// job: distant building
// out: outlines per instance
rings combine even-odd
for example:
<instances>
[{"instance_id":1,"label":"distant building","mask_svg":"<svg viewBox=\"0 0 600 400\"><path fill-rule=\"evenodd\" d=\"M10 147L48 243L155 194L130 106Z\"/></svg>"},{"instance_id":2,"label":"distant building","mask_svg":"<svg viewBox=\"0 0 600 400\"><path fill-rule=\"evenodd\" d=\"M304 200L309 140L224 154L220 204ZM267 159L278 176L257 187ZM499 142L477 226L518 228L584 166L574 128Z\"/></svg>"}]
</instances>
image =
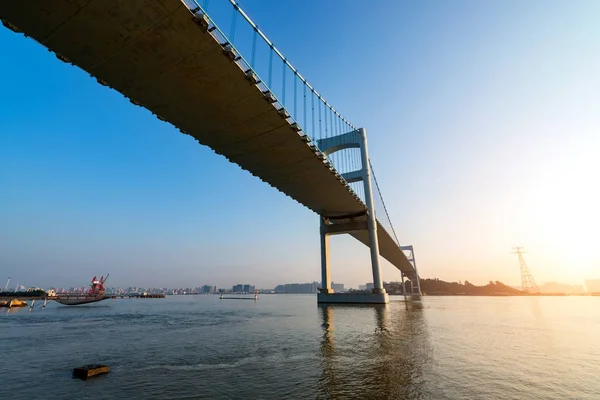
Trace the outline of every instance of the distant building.
<instances>
[{"instance_id":1,"label":"distant building","mask_svg":"<svg viewBox=\"0 0 600 400\"><path fill-rule=\"evenodd\" d=\"M548 282L539 286L540 293L556 293L575 294L579 294L584 293L584 289L582 285L573 285L555 282Z\"/></svg>"},{"instance_id":2,"label":"distant building","mask_svg":"<svg viewBox=\"0 0 600 400\"><path fill-rule=\"evenodd\" d=\"M392 295L397 294L403 294L402 283L400 282L383 282L383 286L387 293Z\"/></svg>"},{"instance_id":3,"label":"distant building","mask_svg":"<svg viewBox=\"0 0 600 400\"><path fill-rule=\"evenodd\" d=\"M593 279L591 280L587 280L585 281L586 287L588 292L592 293L596 293L600 292L600 279Z\"/></svg>"},{"instance_id":4,"label":"distant building","mask_svg":"<svg viewBox=\"0 0 600 400\"><path fill-rule=\"evenodd\" d=\"M202 288L201 293L206 294L210 294L215 292L213 286L209 285L203 285Z\"/></svg>"},{"instance_id":5,"label":"distant building","mask_svg":"<svg viewBox=\"0 0 600 400\"><path fill-rule=\"evenodd\" d=\"M312 294L317 293L319 284L316 281L311 283L295 283L278 285L274 288L275 293L298 294Z\"/></svg>"},{"instance_id":6,"label":"distant building","mask_svg":"<svg viewBox=\"0 0 600 400\"><path fill-rule=\"evenodd\" d=\"M367 290L367 285L359 285L359 290Z\"/></svg>"},{"instance_id":7,"label":"distant building","mask_svg":"<svg viewBox=\"0 0 600 400\"><path fill-rule=\"evenodd\" d=\"M252 285L246 284L238 284L233 286L232 291L235 293L249 293L254 292L254 288L256 288Z\"/></svg>"},{"instance_id":8,"label":"distant building","mask_svg":"<svg viewBox=\"0 0 600 400\"><path fill-rule=\"evenodd\" d=\"M366 283L366 289L369 290L373 290L374 288L374 283Z\"/></svg>"},{"instance_id":9,"label":"distant building","mask_svg":"<svg viewBox=\"0 0 600 400\"><path fill-rule=\"evenodd\" d=\"M241 284L236 284L238 285L234 285L232 289L232 292L236 293L240 293L243 292L243 285Z\"/></svg>"},{"instance_id":10,"label":"distant building","mask_svg":"<svg viewBox=\"0 0 600 400\"><path fill-rule=\"evenodd\" d=\"M334 291L334 292L338 293L343 292L345 291L344 286L344 284L340 283L337 284L332 281L331 283L331 287Z\"/></svg>"}]
</instances>

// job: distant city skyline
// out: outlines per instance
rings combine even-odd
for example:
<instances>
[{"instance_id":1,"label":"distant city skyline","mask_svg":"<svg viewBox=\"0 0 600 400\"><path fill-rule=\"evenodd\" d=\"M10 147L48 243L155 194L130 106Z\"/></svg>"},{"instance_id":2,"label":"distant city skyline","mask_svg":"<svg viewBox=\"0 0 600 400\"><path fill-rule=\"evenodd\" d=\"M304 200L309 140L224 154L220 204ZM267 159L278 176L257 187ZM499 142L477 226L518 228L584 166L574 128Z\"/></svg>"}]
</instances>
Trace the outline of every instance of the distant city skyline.
<instances>
[{"instance_id":1,"label":"distant city skyline","mask_svg":"<svg viewBox=\"0 0 600 400\"><path fill-rule=\"evenodd\" d=\"M322 283L315 281L304 283L300 282L282 283L272 286L257 286L250 284L236 284L222 286L211 284L162 286L130 285L107 285L107 291L112 293L116 290L127 292L142 292L146 290L165 292L169 294L199 293L201 294L218 293L222 291L251 293L255 290L266 291L274 291L278 293L316 293ZM583 282L574 284L552 281L539 284L540 293L557 293L576 294L590 292L600 292L600 279L591 279ZM72 286L66 285L50 286L38 285L25 285L18 283L20 290L24 291L30 288L40 289L56 289L60 292L71 291L85 291L90 285L76 285ZM373 290L373 282L367 282L354 286L332 281L332 288L337 292L352 290ZM508 286L521 290L521 286L508 284ZM15 291L16 287L8 286L8 291ZM388 284L399 282L394 280L384 282ZM4 287L0 287L0 292L4 290ZM464 280L458 280L459 284ZM430 277L421 277L425 279Z\"/></svg>"},{"instance_id":2,"label":"distant city skyline","mask_svg":"<svg viewBox=\"0 0 600 400\"><path fill-rule=\"evenodd\" d=\"M600 93L599 2L519 1L491 2L377 2L372 4L351 0L342 7L330 2L245 2L241 5L318 91L354 124L368 129L370 153L390 216L402 244L413 244L421 277L483 284L494 279L516 287L520 281L518 262L510 248L525 245L527 263L537 282L559 281L574 284L600 277L600 254L596 250L596 227L600 225L600 191L596 182L600 164ZM0 102L0 275L36 285L76 286L86 284L92 276L109 273L117 285L177 286L185 282L213 282L218 286L250 281L261 287L273 287L281 282L312 282L320 271L318 216L300 205L122 97L77 68L61 62L39 44L0 26L3 96ZM354 288L372 280L368 249L349 236L331 238L332 280ZM384 260L382 274L384 281L399 281L400 273ZM358 29L347 21L358 21L375 29Z\"/></svg>"}]
</instances>

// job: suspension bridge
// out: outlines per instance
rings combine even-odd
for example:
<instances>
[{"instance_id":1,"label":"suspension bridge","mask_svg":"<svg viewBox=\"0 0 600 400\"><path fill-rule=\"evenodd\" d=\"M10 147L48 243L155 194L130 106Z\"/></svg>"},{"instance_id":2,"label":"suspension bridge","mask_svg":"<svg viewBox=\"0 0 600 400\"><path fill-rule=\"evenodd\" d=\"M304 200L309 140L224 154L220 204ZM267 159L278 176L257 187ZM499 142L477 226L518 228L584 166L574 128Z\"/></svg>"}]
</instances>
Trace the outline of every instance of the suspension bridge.
<instances>
[{"instance_id":1,"label":"suspension bridge","mask_svg":"<svg viewBox=\"0 0 600 400\"><path fill-rule=\"evenodd\" d=\"M317 302L352 302L385 303L389 301L382 284L379 257L383 257L400 270L402 282L410 283L404 293L420 294L419 279L412 246L402 246L397 238L369 157L366 130L354 125L340 114L300 73L246 14L234 0L97 0L58 0L33 4L19 0L3 0L0 4L0 17L5 27L32 38L56 54L59 60L76 66L87 72L101 84L116 90L128 98L134 105L144 107L155 115L252 174L318 214L320 223L322 285ZM336 234L349 234L370 248L374 288L372 293L342 297L331 289L329 258L329 237Z\"/></svg>"}]
</instances>

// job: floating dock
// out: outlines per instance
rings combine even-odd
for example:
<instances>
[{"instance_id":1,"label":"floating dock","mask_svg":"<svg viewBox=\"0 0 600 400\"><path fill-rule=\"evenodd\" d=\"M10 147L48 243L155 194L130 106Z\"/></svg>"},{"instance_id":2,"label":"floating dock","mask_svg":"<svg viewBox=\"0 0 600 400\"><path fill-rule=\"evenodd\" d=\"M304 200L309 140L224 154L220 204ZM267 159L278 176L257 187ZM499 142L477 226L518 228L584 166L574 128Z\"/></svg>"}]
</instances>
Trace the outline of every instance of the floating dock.
<instances>
[{"instance_id":1,"label":"floating dock","mask_svg":"<svg viewBox=\"0 0 600 400\"><path fill-rule=\"evenodd\" d=\"M146 293L142 294L130 294L125 296L128 296L130 298L166 298L166 294L163 293L159 294L153 294Z\"/></svg>"},{"instance_id":2,"label":"floating dock","mask_svg":"<svg viewBox=\"0 0 600 400\"><path fill-rule=\"evenodd\" d=\"M254 300L254 301L258 300L258 291L255 291L255 292L253 297L226 297L225 298L224 293L221 293L220 299L240 300Z\"/></svg>"}]
</instances>

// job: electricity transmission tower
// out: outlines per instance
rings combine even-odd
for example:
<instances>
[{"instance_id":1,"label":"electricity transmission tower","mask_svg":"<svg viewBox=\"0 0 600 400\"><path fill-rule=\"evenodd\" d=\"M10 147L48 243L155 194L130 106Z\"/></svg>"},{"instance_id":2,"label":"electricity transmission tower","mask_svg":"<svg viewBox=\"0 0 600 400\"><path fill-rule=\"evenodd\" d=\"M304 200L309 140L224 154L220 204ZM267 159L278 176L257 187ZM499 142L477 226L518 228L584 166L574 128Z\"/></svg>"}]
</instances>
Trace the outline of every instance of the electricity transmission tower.
<instances>
[{"instance_id":1,"label":"electricity transmission tower","mask_svg":"<svg viewBox=\"0 0 600 400\"><path fill-rule=\"evenodd\" d=\"M523 247L514 247L514 251L513 253L517 254L519 259L522 285L522 289L524 292L535 293L540 293L537 285L527 266L522 254L524 252Z\"/></svg>"}]
</instances>

